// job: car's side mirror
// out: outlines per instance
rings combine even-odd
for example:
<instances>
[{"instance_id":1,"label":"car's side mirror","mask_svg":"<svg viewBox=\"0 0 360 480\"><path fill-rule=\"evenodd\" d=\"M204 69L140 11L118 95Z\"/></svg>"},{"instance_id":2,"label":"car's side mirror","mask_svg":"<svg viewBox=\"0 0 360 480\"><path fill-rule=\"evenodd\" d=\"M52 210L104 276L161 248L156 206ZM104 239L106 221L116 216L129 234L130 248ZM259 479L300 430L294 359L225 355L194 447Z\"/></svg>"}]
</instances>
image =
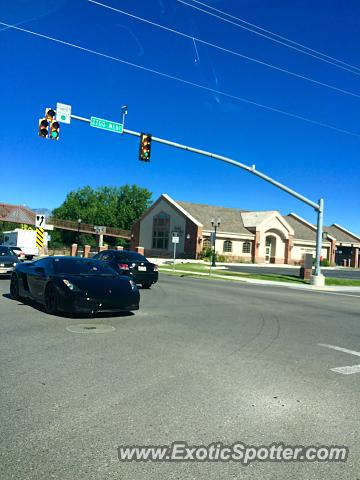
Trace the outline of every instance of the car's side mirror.
<instances>
[{"instance_id":1,"label":"car's side mirror","mask_svg":"<svg viewBox=\"0 0 360 480\"><path fill-rule=\"evenodd\" d=\"M40 275L45 276L45 269L42 267L35 267L35 272L39 274Z\"/></svg>"}]
</instances>

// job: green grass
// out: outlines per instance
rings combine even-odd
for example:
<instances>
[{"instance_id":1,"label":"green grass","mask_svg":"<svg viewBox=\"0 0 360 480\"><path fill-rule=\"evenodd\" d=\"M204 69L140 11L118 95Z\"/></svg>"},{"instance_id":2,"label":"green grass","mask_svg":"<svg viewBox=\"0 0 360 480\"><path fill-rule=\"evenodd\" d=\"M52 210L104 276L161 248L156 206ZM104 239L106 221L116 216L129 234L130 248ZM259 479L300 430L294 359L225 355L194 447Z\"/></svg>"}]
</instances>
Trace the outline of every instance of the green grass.
<instances>
[{"instance_id":1,"label":"green grass","mask_svg":"<svg viewBox=\"0 0 360 480\"><path fill-rule=\"evenodd\" d=\"M308 282L296 276L292 275L259 274L254 274L238 272L231 272L227 270L217 270L211 269L211 276L215 277L219 275L237 277L241 280L241 278L249 278L263 280L274 281L298 283L308 283ZM188 271L196 273L197 272L210 274L210 266L202 264L189 263L185 264L176 264L175 269L178 270ZM160 269L172 271L172 265L162 265Z\"/></svg>"},{"instance_id":2,"label":"green grass","mask_svg":"<svg viewBox=\"0 0 360 480\"><path fill-rule=\"evenodd\" d=\"M232 272L227 270L217 269L211 269L211 277L215 278L219 275L236 277L240 279L245 278L283 282L308 284L309 282L294 275L259 274L246 273L240 272ZM209 264L187 263L182 264L176 264L175 269L196 273L197 272L210 274L210 268ZM326 277L325 282L326 286L360 286L360 280L345 279L329 277ZM173 267L172 265L161 265L160 269L164 271L166 270L170 273ZM194 276L194 275L183 273L185 274L178 273L177 275L188 276ZM176 275L176 272L172 273Z\"/></svg>"},{"instance_id":3,"label":"green grass","mask_svg":"<svg viewBox=\"0 0 360 480\"><path fill-rule=\"evenodd\" d=\"M330 277L326 277L325 281L327 286L359 286L360 288L360 280L347 279Z\"/></svg>"}]
</instances>

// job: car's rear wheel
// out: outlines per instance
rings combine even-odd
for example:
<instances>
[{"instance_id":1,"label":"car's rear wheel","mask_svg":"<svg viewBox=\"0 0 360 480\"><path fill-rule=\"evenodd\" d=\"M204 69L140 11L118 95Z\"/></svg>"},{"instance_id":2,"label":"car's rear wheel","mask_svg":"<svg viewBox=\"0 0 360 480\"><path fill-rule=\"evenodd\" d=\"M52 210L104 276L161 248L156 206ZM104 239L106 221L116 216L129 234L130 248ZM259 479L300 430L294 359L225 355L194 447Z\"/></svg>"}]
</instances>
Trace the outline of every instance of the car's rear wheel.
<instances>
[{"instance_id":1,"label":"car's rear wheel","mask_svg":"<svg viewBox=\"0 0 360 480\"><path fill-rule=\"evenodd\" d=\"M149 289L151 287L152 283L153 282L142 282L142 287L145 289Z\"/></svg>"},{"instance_id":2,"label":"car's rear wheel","mask_svg":"<svg viewBox=\"0 0 360 480\"><path fill-rule=\"evenodd\" d=\"M58 295L55 287L53 284L49 284L46 289L45 294L45 306L46 312L50 314L54 314L57 312L58 308Z\"/></svg>"},{"instance_id":3,"label":"car's rear wheel","mask_svg":"<svg viewBox=\"0 0 360 480\"><path fill-rule=\"evenodd\" d=\"M19 283L18 278L16 274L14 274L11 276L10 287L10 294L12 299L17 300L20 298L19 291Z\"/></svg>"}]
</instances>

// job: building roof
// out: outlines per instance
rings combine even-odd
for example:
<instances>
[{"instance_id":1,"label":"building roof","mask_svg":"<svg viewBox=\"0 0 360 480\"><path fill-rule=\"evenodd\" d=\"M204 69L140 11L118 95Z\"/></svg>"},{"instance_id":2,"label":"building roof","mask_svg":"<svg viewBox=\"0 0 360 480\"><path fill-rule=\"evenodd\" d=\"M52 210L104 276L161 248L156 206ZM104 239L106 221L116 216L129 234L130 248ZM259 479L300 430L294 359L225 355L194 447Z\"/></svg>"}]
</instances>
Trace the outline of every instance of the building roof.
<instances>
[{"instance_id":1,"label":"building roof","mask_svg":"<svg viewBox=\"0 0 360 480\"><path fill-rule=\"evenodd\" d=\"M292 213L291 214L284 216L285 220L289 223L294 230L294 238L297 239L312 241L316 241L316 231L315 227L300 217Z\"/></svg>"},{"instance_id":2,"label":"building roof","mask_svg":"<svg viewBox=\"0 0 360 480\"><path fill-rule=\"evenodd\" d=\"M244 225L242 217L242 210L217 206L213 206L181 201L176 201L182 208L188 212L202 224L206 230L211 230L211 219L220 219L221 223L219 231L233 233L249 235L254 235Z\"/></svg>"},{"instance_id":3,"label":"building roof","mask_svg":"<svg viewBox=\"0 0 360 480\"><path fill-rule=\"evenodd\" d=\"M275 212L273 211L250 211L248 212L242 212L241 217L242 215L243 222L245 227L247 228L256 227L262 224L262 222L272 214Z\"/></svg>"},{"instance_id":4,"label":"building roof","mask_svg":"<svg viewBox=\"0 0 360 480\"><path fill-rule=\"evenodd\" d=\"M0 203L0 220L12 222L17 223L29 224L34 225L35 223L36 213L32 210L27 207L20 205L15 205Z\"/></svg>"},{"instance_id":5,"label":"building roof","mask_svg":"<svg viewBox=\"0 0 360 480\"><path fill-rule=\"evenodd\" d=\"M164 193L160 198L166 199L169 203L177 208L181 213L187 217L194 223L199 226L203 226L200 221L199 221L190 214L192 213L182 207L179 203L175 201L168 195Z\"/></svg>"},{"instance_id":6,"label":"building roof","mask_svg":"<svg viewBox=\"0 0 360 480\"><path fill-rule=\"evenodd\" d=\"M324 231L328 233L332 236L338 241L336 242L350 243L355 244L353 243L359 244L360 242L360 237L356 236L356 235L337 224L334 224L329 227L324 227Z\"/></svg>"},{"instance_id":7,"label":"building roof","mask_svg":"<svg viewBox=\"0 0 360 480\"><path fill-rule=\"evenodd\" d=\"M273 210L261 211L251 211L225 207L208 205L182 201L175 201L166 195L166 198L176 206L180 207L185 214L197 223L202 224L205 230L212 230L211 219L215 220L220 219L221 223L219 231L244 235L252 235L255 233L249 229L259 226L268 217L272 214L279 212ZM294 231L294 239L301 240L316 242L316 226L307 221L294 213L291 213L282 217ZM334 224L329 227L324 227L324 231L339 242L355 244L360 244L360 237L337 224Z\"/></svg>"}]
</instances>

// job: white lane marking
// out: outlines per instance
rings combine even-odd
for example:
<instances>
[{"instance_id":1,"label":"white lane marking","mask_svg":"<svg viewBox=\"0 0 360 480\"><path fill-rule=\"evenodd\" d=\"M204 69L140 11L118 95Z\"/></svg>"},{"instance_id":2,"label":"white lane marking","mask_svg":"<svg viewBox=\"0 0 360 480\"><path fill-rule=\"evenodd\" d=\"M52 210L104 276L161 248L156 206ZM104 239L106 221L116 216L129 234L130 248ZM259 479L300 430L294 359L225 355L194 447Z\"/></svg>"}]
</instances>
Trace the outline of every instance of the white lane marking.
<instances>
[{"instance_id":1,"label":"white lane marking","mask_svg":"<svg viewBox=\"0 0 360 480\"><path fill-rule=\"evenodd\" d=\"M360 356L360 352L359 352L336 346L327 344L323 344L319 343L318 346L320 346L332 349L339 351L357 356Z\"/></svg>"},{"instance_id":2,"label":"white lane marking","mask_svg":"<svg viewBox=\"0 0 360 480\"><path fill-rule=\"evenodd\" d=\"M352 365L354 366L350 366L338 367L330 369L331 370L337 373L345 374L345 375L349 374L360 373L360 365Z\"/></svg>"},{"instance_id":3,"label":"white lane marking","mask_svg":"<svg viewBox=\"0 0 360 480\"><path fill-rule=\"evenodd\" d=\"M360 298L360 295L352 294L348 293L334 292L326 291L316 290L312 290L313 292L326 294L333 295L344 296L351 297Z\"/></svg>"},{"instance_id":4,"label":"white lane marking","mask_svg":"<svg viewBox=\"0 0 360 480\"><path fill-rule=\"evenodd\" d=\"M360 373L360 365L355 365L351 366L348 366L331 368L330 370L336 373L345 374L345 375L357 373ZM360 356L360 352L332 345L319 343L318 346L320 346L338 351L357 356Z\"/></svg>"}]
</instances>

